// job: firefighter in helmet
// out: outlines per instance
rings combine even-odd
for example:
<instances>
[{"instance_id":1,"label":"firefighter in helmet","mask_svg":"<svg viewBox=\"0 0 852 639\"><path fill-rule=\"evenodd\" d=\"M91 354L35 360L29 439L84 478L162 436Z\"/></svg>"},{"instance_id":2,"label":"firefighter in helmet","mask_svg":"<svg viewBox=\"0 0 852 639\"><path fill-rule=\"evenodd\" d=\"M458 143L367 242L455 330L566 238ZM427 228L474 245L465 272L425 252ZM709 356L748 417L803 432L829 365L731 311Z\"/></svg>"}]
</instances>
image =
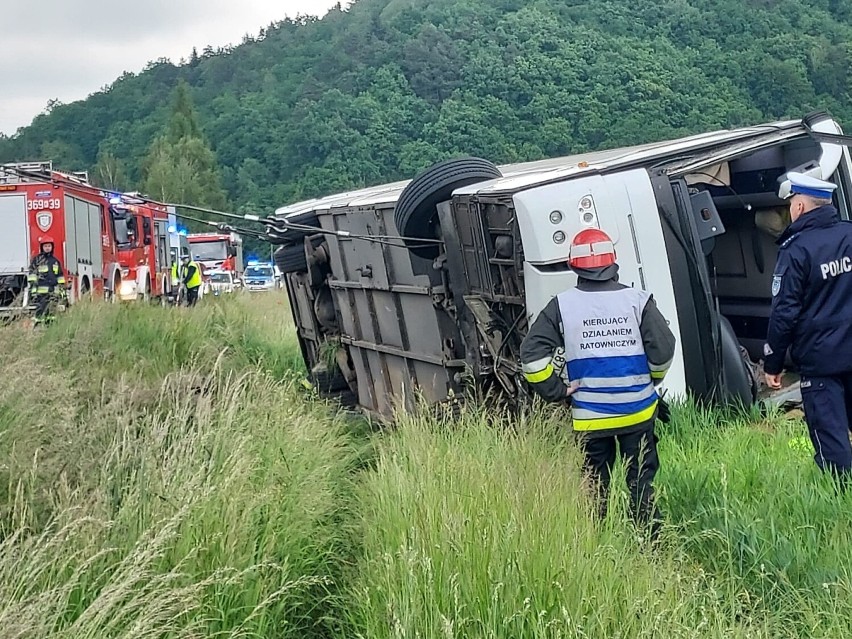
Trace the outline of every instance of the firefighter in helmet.
<instances>
[{"instance_id":1,"label":"firefighter in helmet","mask_svg":"<svg viewBox=\"0 0 852 639\"><path fill-rule=\"evenodd\" d=\"M186 289L187 293L187 305L191 307L195 305L198 299L199 293L202 283L202 274L197 262L191 259L190 255L186 254L182 256L182 282Z\"/></svg>"},{"instance_id":2,"label":"firefighter in helmet","mask_svg":"<svg viewBox=\"0 0 852 639\"><path fill-rule=\"evenodd\" d=\"M58 301L67 299L66 282L62 265L53 253L54 247L54 242L52 238L46 236L38 237L40 252L32 259L29 269L28 281L31 295L35 304L35 323L50 323L54 318L53 312Z\"/></svg>"},{"instance_id":3,"label":"firefighter in helmet","mask_svg":"<svg viewBox=\"0 0 852 639\"><path fill-rule=\"evenodd\" d=\"M585 456L584 467L594 487L600 515L605 516L611 475L617 449L626 461L632 513L637 523L651 524L651 535L655 537L659 527L660 514L654 503L652 483L659 466L654 428L656 418L667 419L667 408L657 391L674 356L676 339L649 292L619 284L615 250L611 238L600 229L585 229L575 236L569 250L569 266L578 277L577 285L552 298L535 320L521 346L521 364L526 379L536 393L548 402L569 402L572 409L573 427Z\"/></svg>"}]
</instances>

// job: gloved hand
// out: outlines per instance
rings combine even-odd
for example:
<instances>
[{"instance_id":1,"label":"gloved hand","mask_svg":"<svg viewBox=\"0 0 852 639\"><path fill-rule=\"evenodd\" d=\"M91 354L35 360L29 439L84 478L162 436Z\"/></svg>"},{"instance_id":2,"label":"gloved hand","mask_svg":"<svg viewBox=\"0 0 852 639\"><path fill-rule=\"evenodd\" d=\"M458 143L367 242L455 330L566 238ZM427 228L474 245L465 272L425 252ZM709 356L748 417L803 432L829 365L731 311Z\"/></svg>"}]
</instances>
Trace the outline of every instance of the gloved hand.
<instances>
[{"instance_id":1,"label":"gloved hand","mask_svg":"<svg viewBox=\"0 0 852 639\"><path fill-rule=\"evenodd\" d=\"M671 413L670 408L668 404L661 395L658 404L658 419L663 423L670 423L671 419Z\"/></svg>"}]
</instances>

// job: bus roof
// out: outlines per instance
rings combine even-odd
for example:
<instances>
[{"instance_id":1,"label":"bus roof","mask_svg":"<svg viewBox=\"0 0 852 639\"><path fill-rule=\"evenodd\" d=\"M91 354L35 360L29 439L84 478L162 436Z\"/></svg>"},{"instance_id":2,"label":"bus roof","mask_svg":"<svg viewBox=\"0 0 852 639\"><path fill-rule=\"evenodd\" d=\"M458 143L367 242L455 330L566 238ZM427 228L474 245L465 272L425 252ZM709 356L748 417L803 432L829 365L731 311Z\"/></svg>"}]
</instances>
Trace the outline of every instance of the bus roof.
<instances>
[{"instance_id":1,"label":"bus roof","mask_svg":"<svg viewBox=\"0 0 852 639\"><path fill-rule=\"evenodd\" d=\"M721 130L694 135L674 140L669 140L522 163L498 166L503 177L474 184L456 190L454 194L480 194L514 192L541 184L584 173L610 169L618 166L654 160L731 142L773 131L801 127L802 119L781 121L730 130ZM299 202L278 208L273 217L288 217L311 211L353 206L366 206L382 204L394 204L410 180L407 180L334 194Z\"/></svg>"}]
</instances>

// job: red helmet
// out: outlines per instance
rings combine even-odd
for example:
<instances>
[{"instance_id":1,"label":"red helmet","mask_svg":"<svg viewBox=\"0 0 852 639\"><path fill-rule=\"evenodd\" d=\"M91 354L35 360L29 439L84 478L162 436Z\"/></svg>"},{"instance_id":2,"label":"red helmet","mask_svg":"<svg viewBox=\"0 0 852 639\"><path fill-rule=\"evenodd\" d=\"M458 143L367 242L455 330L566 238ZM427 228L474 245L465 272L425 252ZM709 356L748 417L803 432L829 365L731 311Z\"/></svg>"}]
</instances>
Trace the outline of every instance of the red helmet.
<instances>
[{"instance_id":1,"label":"red helmet","mask_svg":"<svg viewBox=\"0 0 852 639\"><path fill-rule=\"evenodd\" d=\"M573 268L589 269L606 267L616 264L616 254L612 240L604 231L593 228L581 231L574 238L570 247L569 258L569 266Z\"/></svg>"},{"instance_id":2,"label":"red helmet","mask_svg":"<svg viewBox=\"0 0 852 639\"><path fill-rule=\"evenodd\" d=\"M43 247L44 244L48 244L48 243L54 246L55 249L55 244L54 239L48 236L39 236L37 239L39 247Z\"/></svg>"}]
</instances>

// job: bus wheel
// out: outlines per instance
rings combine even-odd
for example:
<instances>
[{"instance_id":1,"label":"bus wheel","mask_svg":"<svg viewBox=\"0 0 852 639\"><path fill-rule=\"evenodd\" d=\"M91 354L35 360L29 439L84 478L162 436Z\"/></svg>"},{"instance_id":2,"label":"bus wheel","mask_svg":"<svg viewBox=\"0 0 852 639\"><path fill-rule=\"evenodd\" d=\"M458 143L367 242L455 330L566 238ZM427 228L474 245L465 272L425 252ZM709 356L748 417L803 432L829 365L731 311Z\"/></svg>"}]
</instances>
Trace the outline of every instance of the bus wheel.
<instances>
[{"instance_id":1,"label":"bus wheel","mask_svg":"<svg viewBox=\"0 0 852 639\"><path fill-rule=\"evenodd\" d=\"M502 177L501 171L491 162L482 158L466 157L447 160L434 165L417 175L401 192L394 211L394 221L399 234L408 239L404 240L410 252L420 257L433 259L438 253L438 246L431 242L417 242L417 239L437 239L439 235L438 219L436 206L440 203L451 199L454 190L469 185Z\"/></svg>"},{"instance_id":2,"label":"bus wheel","mask_svg":"<svg viewBox=\"0 0 852 639\"><path fill-rule=\"evenodd\" d=\"M308 264L304 244L298 244L291 246L283 246L278 248L273 255L274 259L276 265L283 275L296 272L304 272L308 270Z\"/></svg>"}]
</instances>

